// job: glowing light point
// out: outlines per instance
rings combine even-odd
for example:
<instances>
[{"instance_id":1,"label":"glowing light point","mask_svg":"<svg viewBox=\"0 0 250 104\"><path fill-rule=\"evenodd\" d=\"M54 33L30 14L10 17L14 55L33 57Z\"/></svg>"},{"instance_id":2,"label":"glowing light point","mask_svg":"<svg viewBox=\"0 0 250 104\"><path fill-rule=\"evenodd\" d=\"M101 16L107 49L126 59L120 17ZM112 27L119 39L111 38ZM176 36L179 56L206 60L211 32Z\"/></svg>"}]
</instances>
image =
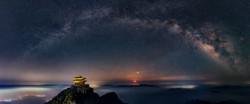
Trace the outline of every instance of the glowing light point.
<instances>
[{"instance_id":1,"label":"glowing light point","mask_svg":"<svg viewBox=\"0 0 250 104\"><path fill-rule=\"evenodd\" d=\"M137 70L136 74L140 74L139 70L138 72Z\"/></svg>"},{"instance_id":2,"label":"glowing light point","mask_svg":"<svg viewBox=\"0 0 250 104\"><path fill-rule=\"evenodd\" d=\"M134 83L135 83L139 82L136 80L131 81Z\"/></svg>"}]
</instances>

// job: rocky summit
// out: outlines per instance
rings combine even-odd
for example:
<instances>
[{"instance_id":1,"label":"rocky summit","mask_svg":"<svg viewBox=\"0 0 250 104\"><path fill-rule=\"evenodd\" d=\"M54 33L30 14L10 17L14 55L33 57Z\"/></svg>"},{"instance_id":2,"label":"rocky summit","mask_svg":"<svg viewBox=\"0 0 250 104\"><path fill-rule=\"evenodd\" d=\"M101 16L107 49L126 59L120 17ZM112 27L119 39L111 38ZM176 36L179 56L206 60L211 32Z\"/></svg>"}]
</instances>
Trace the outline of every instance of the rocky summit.
<instances>
[{"instance_id":1,"label":"rocky summit","mask_svg":"<svg viewBox=\"0 0 250 104\"><path fill-rule=\"evenodd\" d=\"M94 91L89 85L84 82L86 82L86 78L81 76L75 76L73 80L74 85L73 85L69 88L66 89L61 92L51 100L44 104L124 104L119 98L116 93L112 92L106 94L102 96L100 96L96 93Z\"/></svg>"},{"instance_id":2,"label":"rocky summit","mask_svg":"<svg viewBox=\"0 0 250 104\"><path fill-rule=\"evenodd\" d=\"M83 87L75 86L71 86L71 87L66 89L61 92L51 100L44 104L124 104L119 98L116 93L112 92L106 94L102 96L100 96L92 90L94 89L88 86Z\"/></svg>"}]
</instances>

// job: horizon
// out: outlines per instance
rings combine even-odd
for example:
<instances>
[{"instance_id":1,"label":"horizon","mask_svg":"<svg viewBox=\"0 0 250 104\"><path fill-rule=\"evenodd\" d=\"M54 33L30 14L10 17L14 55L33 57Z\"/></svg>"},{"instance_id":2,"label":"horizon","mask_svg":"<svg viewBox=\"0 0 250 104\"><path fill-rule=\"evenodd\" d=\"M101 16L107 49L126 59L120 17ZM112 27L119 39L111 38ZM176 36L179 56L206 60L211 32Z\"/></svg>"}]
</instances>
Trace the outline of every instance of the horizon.
<instances>
[{"instance_id":1,"label":"horizon","mask_svg":"<svg viewBox=\"0 0 250 104\"><path fill-rule=\"evenodd\" d=\"M114 85L136 85L134 86L141 85L155 85L159 86L164 85L190 85L188 84L197 85L215 85L219 86L230 85L250 85L250 81L240 82L223 82L208 80L135 80L137 81L131 80L110 80L106 81L87 81L87 85L88 84L96 86ZM68 81L68 82L32 82L12 83L0 83L0 87L9 87L14 86L12 87L19 86L61 86L61 85L65 86L69 86L73 85L73 83L72 81Z\"/></svg>"},{"instance_id":2,"label":"horizon","mask_svg":"<svg viewBox=\"0 0 250 104\"><path fill-rule=\"evenodd\" d=\"M204 101L213 104L220 104L224 102L241 102L239 104L249 104L250 86L250 0L0 0L0 104L43 104L61 92L63 93L67 89L77 91L90 92L102 95L111 92L115 92L123 100L128 104L197 104L196 101Z\"/></svg>"}]
</instances>

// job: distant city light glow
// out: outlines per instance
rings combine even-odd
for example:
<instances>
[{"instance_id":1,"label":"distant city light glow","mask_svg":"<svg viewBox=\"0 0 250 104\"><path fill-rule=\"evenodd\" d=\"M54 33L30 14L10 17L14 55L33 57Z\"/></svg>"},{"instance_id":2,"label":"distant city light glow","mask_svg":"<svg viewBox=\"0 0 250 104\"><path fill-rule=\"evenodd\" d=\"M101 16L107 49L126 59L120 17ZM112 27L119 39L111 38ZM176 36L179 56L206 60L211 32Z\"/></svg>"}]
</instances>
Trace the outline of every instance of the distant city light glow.
<instances>
[{"instance_id":1,"label":"distant city light glow","mask_svg":"<svg viewBox=\"0 0 250 104\"><path fill-rule=\"evenodd\" d=\"M174 86L170 86L166 88L174 88L187 89L194 89L198 86L196 85L172 85Z\"/></svg>"},{"instance_id":2,"label":"distant city light glow","mask_svg":"<svg viewBox=\"0 0 250 104\"><path fill-rule=\"evenodd\" d=\"M50 90L49 88L41 87L22 87L20 88L12 88L4 89L0 89L0 102L10 102L18 100L22 100L23 98L31 96L36 97L42 98L47 96L43 94L40 94L47 91L51 91ZM20 96L16 96L17 93Z\"/></svg>"}]
</instances>

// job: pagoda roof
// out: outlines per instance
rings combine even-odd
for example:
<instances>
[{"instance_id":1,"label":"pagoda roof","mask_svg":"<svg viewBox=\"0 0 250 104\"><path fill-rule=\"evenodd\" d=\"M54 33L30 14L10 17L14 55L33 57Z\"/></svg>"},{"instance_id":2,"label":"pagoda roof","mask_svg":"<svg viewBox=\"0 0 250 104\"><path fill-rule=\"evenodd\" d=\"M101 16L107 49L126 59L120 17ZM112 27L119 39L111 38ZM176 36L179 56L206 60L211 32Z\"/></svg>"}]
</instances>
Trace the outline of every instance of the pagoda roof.
<instances>
[{"instance_id":1,"label":"pagoda roof","mask_svg":"<svg viewBox=\"0 0 250 104\"><path fill-rule=\"evenodd\" d=\"M86 78L79 75L80 76L76 76L73 78L79 78L86 79Z\"/></svg>"}]
</instances>

